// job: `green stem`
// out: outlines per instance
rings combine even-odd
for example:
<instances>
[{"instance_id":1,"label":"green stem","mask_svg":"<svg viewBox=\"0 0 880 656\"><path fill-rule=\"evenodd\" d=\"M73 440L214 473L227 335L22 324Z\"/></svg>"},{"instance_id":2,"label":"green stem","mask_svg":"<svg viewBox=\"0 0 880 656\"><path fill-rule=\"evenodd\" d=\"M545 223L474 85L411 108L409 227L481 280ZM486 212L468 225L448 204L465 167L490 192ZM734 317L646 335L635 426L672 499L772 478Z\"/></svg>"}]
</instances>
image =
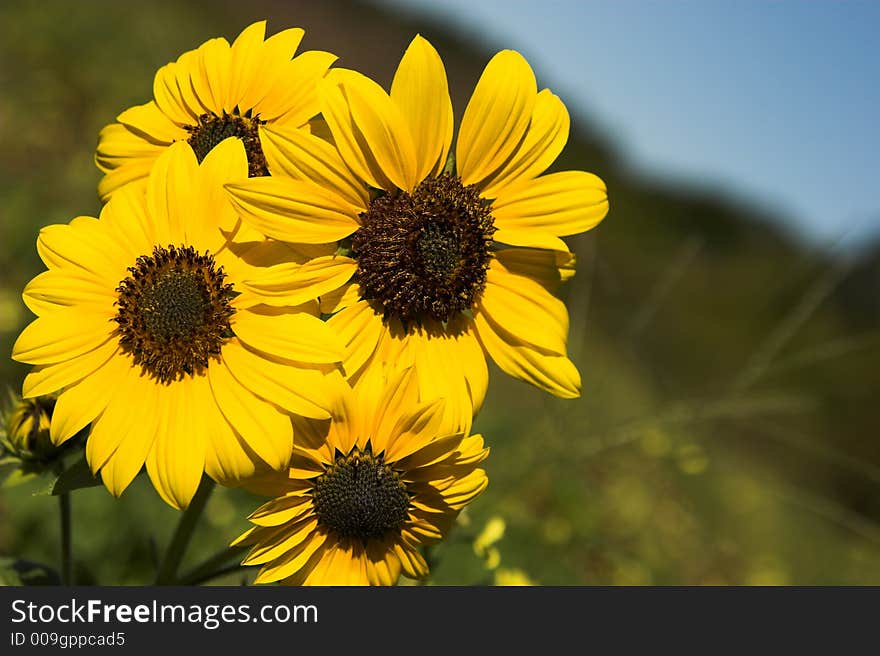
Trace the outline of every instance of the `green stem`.
<instances>
[{"instance_id":1,"label":"green stem","mask_svg":"<svg viewBox=\"0 0 880 656\"><path fill-rule=\"evenodd\" d=\"M204 574L198 577L191 578L187 577L181 579L181 585L199 585L220 577L231 573L243 571L242 566L238 563L233 563L224 567Z\"/></svg>"},{"instance_id":2,"label":"green stem","mask_svg":"<svg viewBox=\"0 0 880 656\"><path fill-rule=\"evenodd\" d=\"M186 510L182 514L160 565L155 581L155 585L173 585L177 583L176 578L178 568L187 548L197 523L215 486L214 481L204 475L196 493Z\"/></svg>"},{"instance_id":3,"label":"green stem","mask_svg":"<svg viewBox=\"0 0 880 656\"><path fill-rule=\"evenodd\" d=\"M59 495L60 520L61 538L61 581L62 585L71 585L72 558L71 537L72 532L71 519L71 503L69 494L66 493Z\"/></svg>"},{"instance_id":4,"label":"green stem","mask_svg":"<svg viewBox=\"0 0 880 656\"><path fill-rule=\"evenodd\" d=\"M227 548L217 553L195 567L187 573L178 578L181 585L198 585L237 570L241 567L238 561L248 548L241 546ZM235 559L236 563L226 565L227 561Z\"/></svg>"}]
</instances>

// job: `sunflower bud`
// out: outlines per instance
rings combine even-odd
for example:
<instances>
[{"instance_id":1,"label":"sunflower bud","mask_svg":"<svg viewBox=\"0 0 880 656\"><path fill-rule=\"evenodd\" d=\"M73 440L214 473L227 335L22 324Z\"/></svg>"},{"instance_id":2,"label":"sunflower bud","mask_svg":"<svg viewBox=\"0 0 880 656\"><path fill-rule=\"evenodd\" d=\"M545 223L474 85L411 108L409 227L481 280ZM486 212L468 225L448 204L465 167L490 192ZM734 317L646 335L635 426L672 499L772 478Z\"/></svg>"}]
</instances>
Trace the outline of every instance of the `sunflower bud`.
<instances>
[{"instance_id":1,"label":"sunflower bud","mask_svg":"<svg viewBox=\"0 0 880 656\"><path fill-rule=\"evenodd\" d=\"M33 398L14 399L12 405L5 414L5 437L3 447L8 454L30 463L47 463L55 459L61 449L52 444L49 433L50 423L56 400L54 396L41 396Z\"/></svg>"}]
</instances>

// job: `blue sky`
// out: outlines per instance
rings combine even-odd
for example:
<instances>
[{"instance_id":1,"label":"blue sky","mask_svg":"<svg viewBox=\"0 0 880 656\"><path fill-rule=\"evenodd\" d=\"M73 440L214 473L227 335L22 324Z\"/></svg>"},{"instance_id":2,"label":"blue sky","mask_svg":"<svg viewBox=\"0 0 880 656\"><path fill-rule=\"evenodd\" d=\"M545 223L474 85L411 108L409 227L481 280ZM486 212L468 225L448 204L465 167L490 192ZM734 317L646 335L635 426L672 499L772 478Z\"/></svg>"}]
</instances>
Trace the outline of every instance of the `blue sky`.
<instances>
[{"instance_id":1,"label":"blue sky","mask_svg":"<svg viewBox=\"0 0 880 656\"><path fill-rule=\"evenodd\" d=\"M770 207L814 242L830 246L840 242L856 244L868 234L880 232L880 55L875 43L880 26L880 2L738 1L667 2L543 0L382 0L386 3L446 18L496 49L511 48L521 51L537 70L540 86L550 87L575 111L587 116L614 139L632 165L650 174L734 191L754 203Z\"/></svg>"}]
</instances>

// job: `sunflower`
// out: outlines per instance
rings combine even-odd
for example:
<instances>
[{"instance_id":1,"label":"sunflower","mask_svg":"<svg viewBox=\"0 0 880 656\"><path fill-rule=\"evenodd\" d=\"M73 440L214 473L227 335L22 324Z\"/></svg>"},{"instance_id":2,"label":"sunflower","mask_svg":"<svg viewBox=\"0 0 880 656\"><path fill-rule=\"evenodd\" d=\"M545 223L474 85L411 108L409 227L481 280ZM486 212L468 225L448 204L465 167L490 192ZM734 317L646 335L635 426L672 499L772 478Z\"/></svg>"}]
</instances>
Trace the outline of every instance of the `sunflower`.
<instances>
[{"instance_id":1,"label":"sunflower","mask_svg":"<svg viewBox=\"0 0 880 656\"><path fill-rule=\"evenodd\" d=\"M344 382L337 369L343 345L317 314L316 304L305 290L293 306L265 305L263 294L250 286L277 256L275 245L237 240L245 231L222 191L224 181L243 175L249 165L241 142L231 137L210 152L200 165L187 143L174 144L157 160L144 193L132 187L120 190L103 209L100 219L79 216L66 225L50 225L41 230L36 247L47 268L26 286L22 298L38 318L25 328L14 345L13 358L36 366L23 383L23 397L33 397L60 390L49 430L54 444L61 444L91 423L86 445L87 461L113 495L120 495L144 465L157 491L166 502L181 509L189 504L204 471L218 482L233 482L266 465L278 469L287 467L292 449L292 425L288 412L326 419ZM297 280L287 278L285 294L296 301Z\"/></svg>"},{"instance_id":2,"label":"sunflower","mask_svg":"<svg viewBox=\"0 0 880 656\"><path fill-rule=\"evenodd\" d=\"M447 411L466 428L485 397L488 379L486 354L504 371L562 398L578 397L581 385L579 372L567 356L568 315L564 304L553 294L558 284L573 275L574 257L560 237L587 231L600 222L609 210L605 185L596 175L581 171L564 171L541 175L561 151L568 137L569 118L563 103L547 89L538 92L534 74L521 54L502 50L487 64L463 115L454 158L448 158L453 134L453 115L444 66L434 47L418 35L406 50L394 77L390 94L373 81L351 70L333 69L319 86L322 113L333 139L267 126L262 133L265 156L276 177L236 181L226 187L244 219L267 236L291 242L339 242L338 254L320 261L327 276L315 286L330 322L346 339L345 371L351 383L380 390L384 378L403 367L415 366L423 398L447 397Z\"/></svg>"},{"instance_id":3,"label":"sunflower","mask_svg":"<svg viewBox=\"0 0 880 656\"><path fill-rule=\"evenodd\" d=\"M459 511L485 489L488 481L484 470L477 467L489 455L480 435L468 436L443 420L442 399L420 404L417 380L409 369L390 379L377 403L359 394L345 396L331 421L295 420L298 430L290 471L255 476L244 486L274 498L249 515L254 525L232 544L253 546L241 564L262 566L255 583L279 582L290 585L394 585L401 573L414 579L428 575L428 565L418 548L438 542L447 534Z\"/></svg>"},{"instance_id":4,"label":"sunflower","mask_svg":"<svg viewBox=\"0 0 880 656\"><path fill-rule=\"evenodd\" d=\"M104 202L119 187L131 181L145 179L159 155L175 141L189 141L200 161L225 138L235 135L246 145L250 175L267 175L267 169L260 143L260 127L271 124L295 129L303 127L319 112L316 85L337 57L323 51L309 51L293 56L303 38L304 30L300 28L287 29L265 39L266 21L259 21L244 29L231 46L225 38L214 38L159 69L153 83L154 100L126 110L101 131L95 157L96 164L105 175L99 184L99 194Z\"/></svg>"}]
</instances>

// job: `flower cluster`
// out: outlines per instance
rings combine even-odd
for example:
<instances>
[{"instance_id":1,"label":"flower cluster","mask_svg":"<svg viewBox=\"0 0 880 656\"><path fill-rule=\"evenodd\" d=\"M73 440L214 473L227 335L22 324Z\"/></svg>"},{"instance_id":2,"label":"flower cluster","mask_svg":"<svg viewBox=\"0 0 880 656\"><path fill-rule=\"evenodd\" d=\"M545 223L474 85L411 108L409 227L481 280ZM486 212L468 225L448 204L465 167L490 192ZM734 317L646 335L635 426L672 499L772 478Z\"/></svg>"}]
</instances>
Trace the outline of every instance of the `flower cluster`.
<instances>
[{"instance_id":1,"label":"flower cluster","mask_svg":"<svg viewBox=\"0 0 880 656\"><path fill-rule=\"evenodd\" d=\"M487 392L489 358L504 372L562 398L580 395L580 373L567 356L568 314L555 289L574 273L574 257L561 237L591 230L609 211L605 186L597 176L581 171L545 172L564 148L570 116L557 95L538 88L530 65L516 51L500 51L487 64L456 128L444 65L431 43L417 35L402 56L389 91L359 72L336 66L336 56L322 51L297 52L304 30L291 28L265 38L266 22L257 22L233 40L211 39L155 73L152 101L125 110L100 133L95 160L104 175L97 190L104 204L98 218L83 216L41 229L36 246L46 268L24 288L23 300L37 318L24 329L13 348L14 359L34 366L23 383L24 398L54 395L49 436L57 446L84 432L87 464L113 495L119 496L144 467L160 497L179 510L188 507L204 475L222 485L239 486L271 498L248 517L254 526L235 542L251 546L243 564L262 566L256 581L296 584L395 584L401 575L419 579L429 571L420 548L444 538L459 512L487 486L484 440L470 430Z\"/></svg>"}]
</instances>

